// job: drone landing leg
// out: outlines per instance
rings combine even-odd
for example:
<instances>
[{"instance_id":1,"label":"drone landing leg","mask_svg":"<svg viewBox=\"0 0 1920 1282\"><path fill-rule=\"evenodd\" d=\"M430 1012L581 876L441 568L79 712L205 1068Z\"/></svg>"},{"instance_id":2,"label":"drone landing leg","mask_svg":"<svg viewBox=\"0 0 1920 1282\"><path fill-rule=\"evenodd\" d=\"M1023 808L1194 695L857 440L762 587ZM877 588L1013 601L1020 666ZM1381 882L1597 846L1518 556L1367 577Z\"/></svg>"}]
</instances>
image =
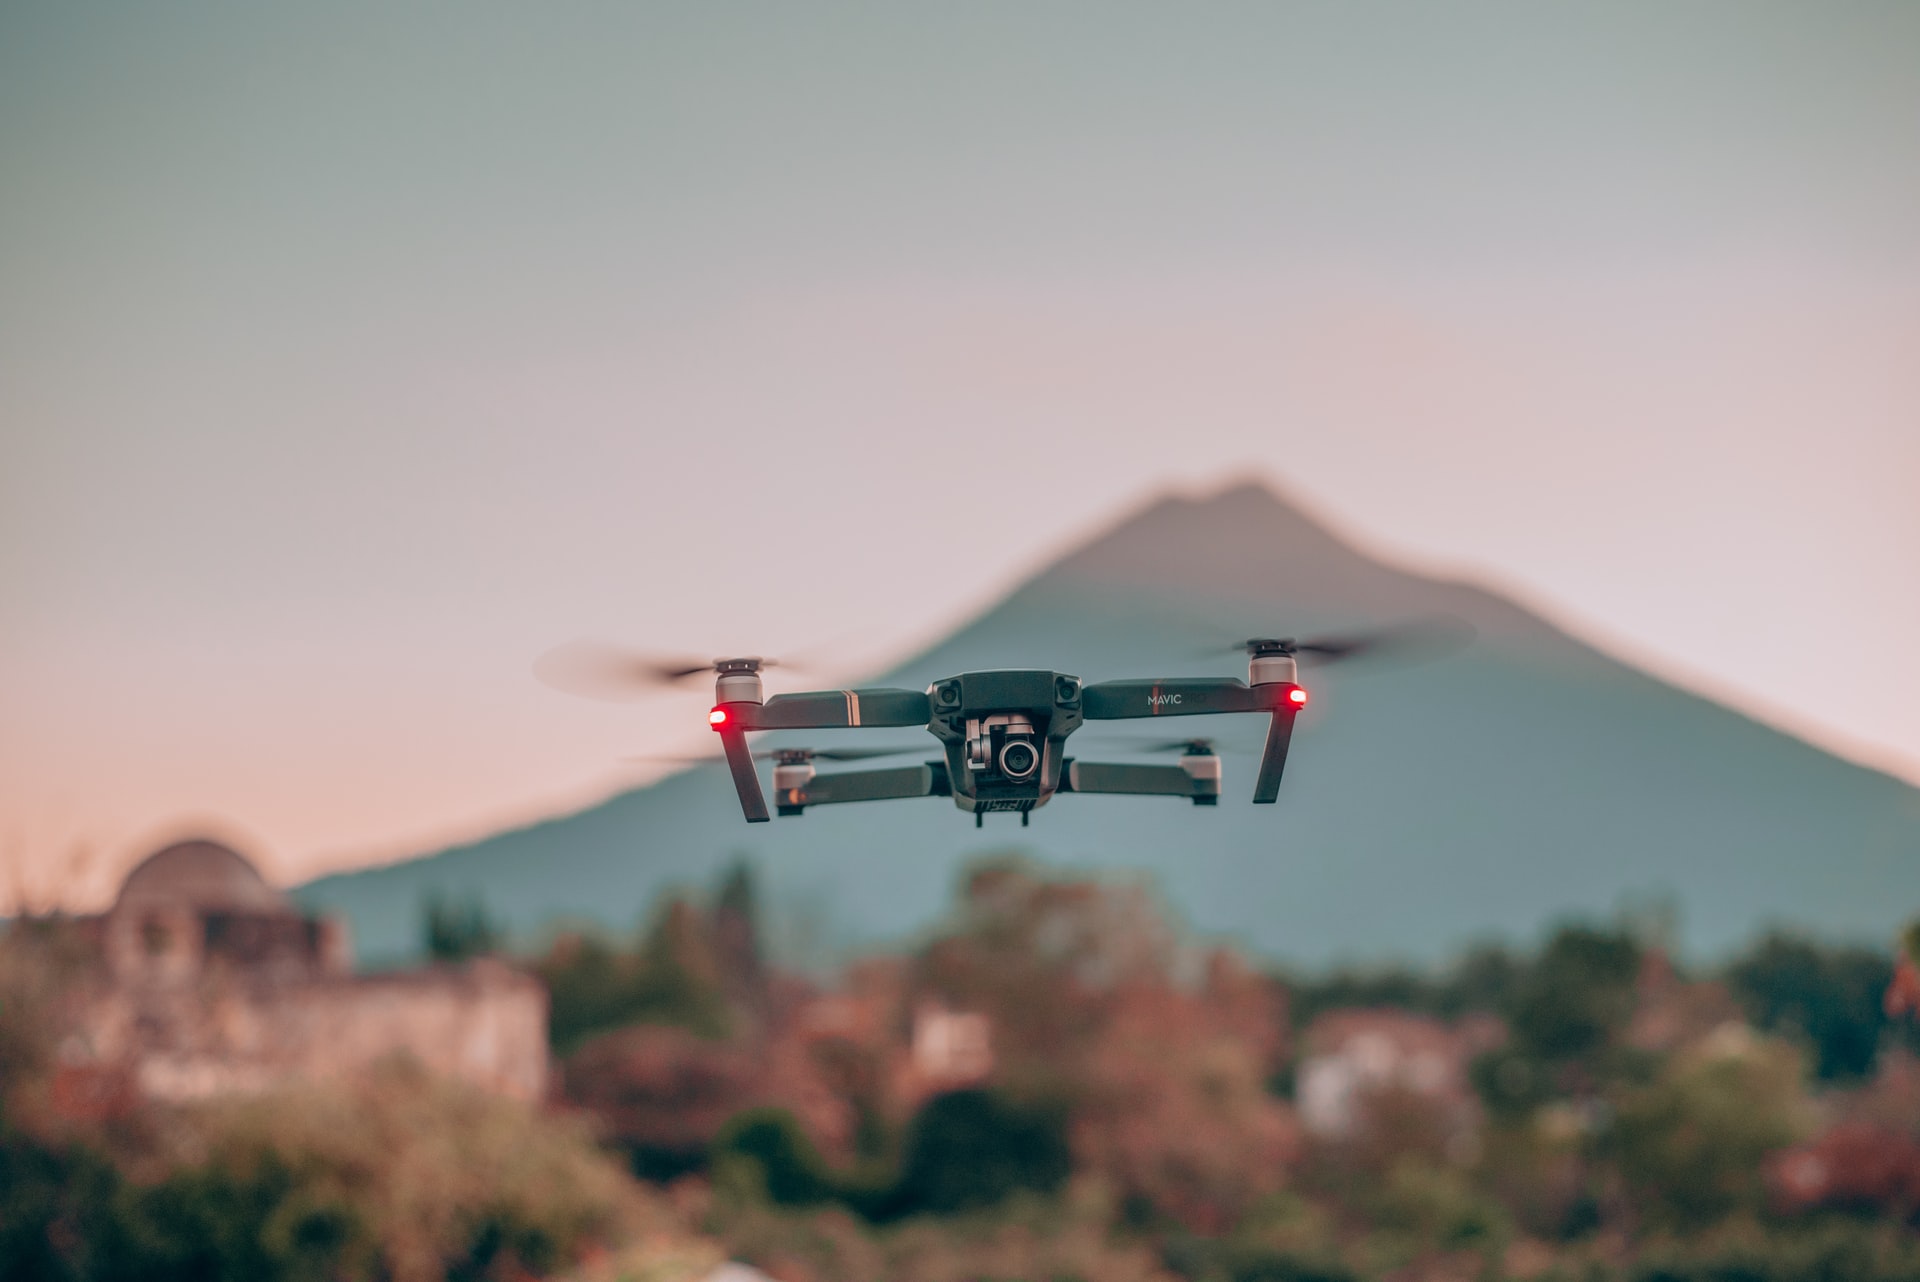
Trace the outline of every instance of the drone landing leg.
<instances>
[{"instance_id":1,"label":"drone landing leg","mask_svg":"<svg viewBox=\"0 0 1920 1282\"><path fill-rule=\"evenodd\" d=\"M1293 725L1297 713L1277 707L1272 713L1259 773L1253 798L1254 804L1273 804L1276 800L1288 753Z\"/></svg>"},{"instance_id":2,"label":"drone landing leg","mask_svg":"<svg viewBox=\"0 0 1920 1282\"><path fill-rule=\"evenodd\" d=\"M726 757L746 820L751 823L768 822L770 817L744 730L728 727L719 730Z\"/></svg>"},{"instance_id":3,"label":"drone landing leg","mask_svg":"<svg viewBox=\"0 0 1920 1282\"><path fill-rule=\"evenodd\" d=\"M975 825L977 829L983 827L984 816L982 812L975 811Z\"/></svg>"}]
</instances>

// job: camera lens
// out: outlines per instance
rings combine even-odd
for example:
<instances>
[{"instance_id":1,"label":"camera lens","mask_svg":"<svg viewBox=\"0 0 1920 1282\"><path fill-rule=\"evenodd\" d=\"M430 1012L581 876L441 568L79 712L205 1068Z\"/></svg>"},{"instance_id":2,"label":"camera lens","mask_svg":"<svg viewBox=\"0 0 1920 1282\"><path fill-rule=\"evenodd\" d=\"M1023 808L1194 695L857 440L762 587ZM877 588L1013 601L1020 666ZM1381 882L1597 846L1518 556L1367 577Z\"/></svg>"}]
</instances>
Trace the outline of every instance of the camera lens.
<instances>
[{"instance_id":1,"label":"camera lens","mask_svg":"<svg viewBox=\"0 0 1920 1282\"><path fill-rule=\"evenodd\" d=\"M1029 776L1038 768L1040 756L1032 742L1016 739L1006 742L999 755L999 762L1002 772L1009 777L1017 779Z\"/></svg>"}]
</instances>

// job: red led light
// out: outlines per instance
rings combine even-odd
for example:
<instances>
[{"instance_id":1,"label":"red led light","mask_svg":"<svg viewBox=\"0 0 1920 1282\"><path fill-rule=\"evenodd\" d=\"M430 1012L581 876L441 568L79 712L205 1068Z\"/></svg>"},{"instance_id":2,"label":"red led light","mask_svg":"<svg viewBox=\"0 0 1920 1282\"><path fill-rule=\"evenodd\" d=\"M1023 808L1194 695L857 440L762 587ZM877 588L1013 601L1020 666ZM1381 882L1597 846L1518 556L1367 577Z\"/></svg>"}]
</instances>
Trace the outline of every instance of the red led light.
<instances>
[{"instance_id":1,"label":"red led light","mask_svg":"<svg viewBox=\"0 0 1920 1282\"><path fill-rule=\"evenodd\" d=\"M1298 706L1304 706L1308 701L1308 693L1304 688L1296 687L1288 692L1289 701Z\"/></svg>"},{"instance_id":2,"label":"red led light","mask_svg":"<svg viewBox=\"0 0 1920 1282\"><path fill-rule=\"evenodd\" d=\"M710 713L709 720L711 726L718 728L726 724L729 719L729 714L725 708L713 708Z\"/></svg>"}]
</instances>

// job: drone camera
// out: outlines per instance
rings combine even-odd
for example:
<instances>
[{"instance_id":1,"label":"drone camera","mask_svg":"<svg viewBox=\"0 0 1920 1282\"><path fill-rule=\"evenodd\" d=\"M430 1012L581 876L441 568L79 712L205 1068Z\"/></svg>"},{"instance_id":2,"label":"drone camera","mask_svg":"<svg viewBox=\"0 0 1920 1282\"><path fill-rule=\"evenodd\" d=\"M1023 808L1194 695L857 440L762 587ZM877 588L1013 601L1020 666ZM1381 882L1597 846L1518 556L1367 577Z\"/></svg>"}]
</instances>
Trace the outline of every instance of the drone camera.
<instances>
[{"instance_id":1,"label":"drone camera","mask_svg":"<svg viewBox=\"0 0 1920 1282\"><path fill-rule=\"evenodd\" d=\"M1039 768L1040 754L1028 731L1028 736L1018 737L1009 736L1001 748L998 759L1001 772L1009 778L1017 780L1028 778Z\"/></svg>"},{"instance_id":2,"label":"drone camera","mask_svg":"<svg viewBox=\"0 0 1920 1282\"><path fill-rule=\"evenodd\" d=\"M1027 715L1012 713L997 713L984 718L967 721L966 761L970 771L984 775L995 773L1009 782L1026 782L1038 773L1043 758L1035 729Z\"/></svg>"}]
</instances>

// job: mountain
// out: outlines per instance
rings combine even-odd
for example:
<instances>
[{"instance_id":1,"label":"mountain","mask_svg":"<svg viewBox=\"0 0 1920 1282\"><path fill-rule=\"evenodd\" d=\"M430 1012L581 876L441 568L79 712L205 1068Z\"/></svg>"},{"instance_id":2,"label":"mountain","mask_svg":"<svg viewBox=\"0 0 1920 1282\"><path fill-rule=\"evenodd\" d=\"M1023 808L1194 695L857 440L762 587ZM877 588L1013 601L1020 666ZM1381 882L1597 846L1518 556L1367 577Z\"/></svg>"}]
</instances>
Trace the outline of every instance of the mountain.
<instances>
[{"instance_id":1,"label":"mountain","mask_svg":"<svg viewBox=\"0 0 1920 1282\"><path fill-rule=\"evenodd\" d=\"M299 891L302 901L349 917L365 958L396 961L417 947L420 904L429 892L478 897L513 930L530 937L560 918L630 929L664 887L707 887L735 857L753 860L789 953L901 938L937 918L968 859L1019 848L1053 864L1149 874L1189 927L1292 962L1441 958L1475 937L1525 938L1565 914L1608 914L1630 900L1672 906L1689 952L1721 955L1776 921L1839 937L1883 940L1920 905L1920 790L1827 753L1595 651L1505 598L1473 586L1409 573L1364 556L1261 485L1240 485L1201 499L1163 498L1054 563L962 630L871 683L917 688L966 668L1046 666L1088 678L1245 673L1239 656L1191 660L1221 635L1312 632L1451 614L1472 624L1477 639L1454 655L1405 666L1308 670L1313 702L1302 715L1278 806L1248 804L1260 730L1254 718L1183 718L1175 732L1211 733L1229 750L1221 805L1210 810L1163 798L1057 797L1023 830L1008 816L989 816L984 831L942 798L826 808L751 828L742 821L724 769L702 765L574 814L399 864L323 878ZM1125 737L1128 723L1092 724L1072 741L1078 756Z\"/></svg>"}]
</instances>

